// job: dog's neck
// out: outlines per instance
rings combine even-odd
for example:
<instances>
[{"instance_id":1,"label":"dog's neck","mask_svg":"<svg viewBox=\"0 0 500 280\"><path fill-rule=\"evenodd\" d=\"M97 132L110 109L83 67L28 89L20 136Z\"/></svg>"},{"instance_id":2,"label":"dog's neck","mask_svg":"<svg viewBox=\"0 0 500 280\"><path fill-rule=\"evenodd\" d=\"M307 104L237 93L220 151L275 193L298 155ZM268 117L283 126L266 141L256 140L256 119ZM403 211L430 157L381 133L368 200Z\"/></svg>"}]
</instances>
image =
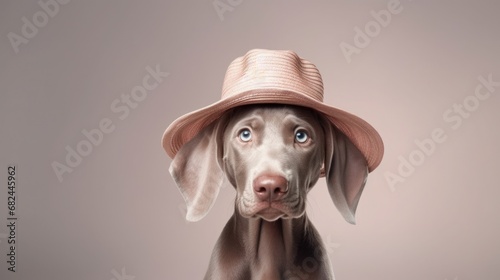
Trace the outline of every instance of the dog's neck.
<instances>
[{"instance_id":1,"label":"dog's neck","mask_svg":"<svg viewBox=\"0 0 500 280\"><path fill-rule=\"evenodd\" d=\"M326 272L331 271L330 265L318 233L305 214L300 217L292 219L279 219L273 222L269 222L259 218L246 218L240 215L237 209L224 228L213 255L212 262L213 267L209 272L207 279L297 279L329 279ZM222 275L217 273L228 270L235 274Z\"/></svg>"},{"instance_id":2,"label":"dog's neck","mask_svg":"<svg viewBox=\"0 0 500 280\"><path fill-rule=\"evenodd\" d=\"M236 226L244 228L239 232L244 234L241 237L246 248L247 258L253 262L259 270L252 272L261 275L255 279L282 279L277 273L284 273L289 264L293 263L303 258L303 248L298 248L298 244L306 244L302 240L315 232L306 215L292 219L279 219L272 222L266 221L260 218L244 218L236 212L234 215ZM313 256L312 251L309 256ZM281 267L283 269L276 269Z\"/></svg>"},{"instance_id":3,"label":"dog's neck","mask_svg":"<svg viewBox=\"0 0 500 280\"><path fill-rule=\"evenodd\" d=\"M290 244L294 244L286 239L290 239L290 235L287 231L288 223L284 223L284 221L280 219L274 222L270 222L260 219L250 219L249 222L249 231L247 237L251 248L255 248L250 253L256 265L256 269L253 273L260 274L258 278L265 279L277 279L281 278L276 268L283 267L287 260L285 258L291 254L286 254L290 249Z\"/></svg>"}]
</instances>

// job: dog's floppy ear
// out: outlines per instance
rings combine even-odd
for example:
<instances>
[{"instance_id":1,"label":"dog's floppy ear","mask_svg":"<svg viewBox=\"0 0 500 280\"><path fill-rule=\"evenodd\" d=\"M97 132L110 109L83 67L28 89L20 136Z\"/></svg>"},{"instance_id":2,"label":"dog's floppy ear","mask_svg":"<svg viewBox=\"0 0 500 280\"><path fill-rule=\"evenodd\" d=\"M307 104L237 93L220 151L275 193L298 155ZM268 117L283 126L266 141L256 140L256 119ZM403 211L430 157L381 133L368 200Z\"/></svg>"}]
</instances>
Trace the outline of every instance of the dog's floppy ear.
<instances>
[{"instance_id":1,"label":"dog's floppy ear","mask_svg":"<svg viewBox=\"0 0 500 280\"><path fill-rule=\"evenodd\" d=\"M206 215L213 205L219 192L224 179L223 169L221 169L222 147L222 134L225 122L225 118L221 118L208 126L201 131L192 139L181 147L174 158L170 166L169 170L177 185L186 203L187 209L186 220L191 221L199 221Z\"/></svg>"},{"instance_id":2,"label":"dog's floppy ear","mask_svg":"<svg viewBox=\"0 0 500 280\"><path fill-rule=\"evenodd\" d=\"M329 122L323 125L325 132L325 173L328 189L331 197L335 205L347 222L355 224L355 212L368 175L368 169L366 159L352 142L340 131L334 127Z\"/></svg>"}]
</instances>

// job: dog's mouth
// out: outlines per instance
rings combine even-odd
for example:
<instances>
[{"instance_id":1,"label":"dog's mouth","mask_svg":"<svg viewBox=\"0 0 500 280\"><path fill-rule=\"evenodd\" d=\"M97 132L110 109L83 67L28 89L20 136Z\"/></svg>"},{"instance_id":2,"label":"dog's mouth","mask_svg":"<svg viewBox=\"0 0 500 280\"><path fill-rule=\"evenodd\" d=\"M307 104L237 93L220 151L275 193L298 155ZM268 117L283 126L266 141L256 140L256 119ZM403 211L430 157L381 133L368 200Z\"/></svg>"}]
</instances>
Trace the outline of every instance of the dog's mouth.
<instances>
[{"instance_id":1,"label":"dog's mouth","mask_svg":"<svg viewBox=\"0 0 500 280\"><path fill-rule=\"evenodd\" d=\"M265 202L259 202L261 203L254 204L250 207L246 207L240 208L240 212L244 217L251 218L261 218L269 222L278 220L279 219L289 219L296 218L302 215L304 211L296 212L290 210L299 208L292 208L280 202L271 202L273 203Z\"/></svg>"},{"instance_id":2,"label":"dog's mouth","mask_svg":"<svg viewBox=\"0 0 500 280\"><path fill-rule=\"evenodd\" d=\"M255 217L259 217L267 221L271 222L283 217L287 216L284 212L275 208L269 207L267 207L257 212L254 216Z\"/></svg>"},{"instance_id":3,"label":"dog's mouth","mask_svg":"<svg viewBox=\"0 0 500 280\"><path fill-rule=\"evenodd\" d=\"M237 209L240 215L245 218L261 218L267 221L275 221L279 219L290 219L297 218L301 216L305 213L305 208L304 201L298 198L294 200L287 199L283 199L272 201L258 201L246 199L244 196L239 196L237 199Z\"/></svg>"}]
</instances>

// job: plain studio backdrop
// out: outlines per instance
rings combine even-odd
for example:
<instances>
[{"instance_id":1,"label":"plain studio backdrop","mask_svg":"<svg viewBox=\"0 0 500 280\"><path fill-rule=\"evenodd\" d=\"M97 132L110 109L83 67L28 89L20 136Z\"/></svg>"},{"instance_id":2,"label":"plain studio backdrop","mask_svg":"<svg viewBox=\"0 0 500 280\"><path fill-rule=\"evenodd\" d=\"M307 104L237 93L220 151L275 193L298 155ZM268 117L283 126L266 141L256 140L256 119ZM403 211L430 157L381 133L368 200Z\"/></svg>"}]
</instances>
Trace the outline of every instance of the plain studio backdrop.
<instances>
[{"instance_id":1,"label":"plain studio backdrop","mask_svg":"<svg viewBox=\"0 0 500 280\"><path fill-rule=\"evenodd\" d=\"M500 151L499 109L500 105L500 5L495 1L247 1L243 0L165 1L95 1L44 0L38 1L2 1L0 8L0 278L4 280L33 279L112 280L201 279L218 236L233 211L234 189L224 186L212 211L199 223L186 223L184 202L168 172L170 161L159 143L164 130L175 118L219 100L225 70L232 60L253 48L290 49L317 65L325 82L325 102L363 117L379 131L385 143L385 156L380 166L370 174L357 211L357 226L344 221L330 200L324 179L308 195L308 214L324 239L338 280L422 280L491 280L500 278L500 187L498 182ZM15 213L9 213L8 171L9 166L16 166ZM15 218L15 228L9 228L10 218Z\"/></svg>"}]
</instances>

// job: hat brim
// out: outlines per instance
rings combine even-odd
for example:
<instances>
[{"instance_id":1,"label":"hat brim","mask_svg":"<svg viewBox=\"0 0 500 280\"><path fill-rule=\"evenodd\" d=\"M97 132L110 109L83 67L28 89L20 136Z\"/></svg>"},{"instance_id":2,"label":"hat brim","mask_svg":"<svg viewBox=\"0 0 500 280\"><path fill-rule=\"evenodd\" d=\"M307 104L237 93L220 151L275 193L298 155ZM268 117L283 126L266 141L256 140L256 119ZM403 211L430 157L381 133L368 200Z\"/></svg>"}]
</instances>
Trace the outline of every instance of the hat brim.
<instances>
[{"instance_id":1,"label":"hat brim","mask_svg":"<svg viewBox=\"0 0 500 280\"><path fill-rule=\"evenodd\" d=\"M195 136L205 127L223 115L226 111L239 106L254 104L279 104L294 105L306 107L313 109L321 113L338 129L348 137L351 141L360 151L366 159L369 172L373 171L380 163L382 159L384 151L383 141L378 133L372 126L362 119L341 109L335 108L296 92L269 88L271 89L263 89L246 91L224 99L205 107L184 115L172 122L163 134L162 145L169 157L174 158L181 147Z\"/></svg>"}]
</instances>

